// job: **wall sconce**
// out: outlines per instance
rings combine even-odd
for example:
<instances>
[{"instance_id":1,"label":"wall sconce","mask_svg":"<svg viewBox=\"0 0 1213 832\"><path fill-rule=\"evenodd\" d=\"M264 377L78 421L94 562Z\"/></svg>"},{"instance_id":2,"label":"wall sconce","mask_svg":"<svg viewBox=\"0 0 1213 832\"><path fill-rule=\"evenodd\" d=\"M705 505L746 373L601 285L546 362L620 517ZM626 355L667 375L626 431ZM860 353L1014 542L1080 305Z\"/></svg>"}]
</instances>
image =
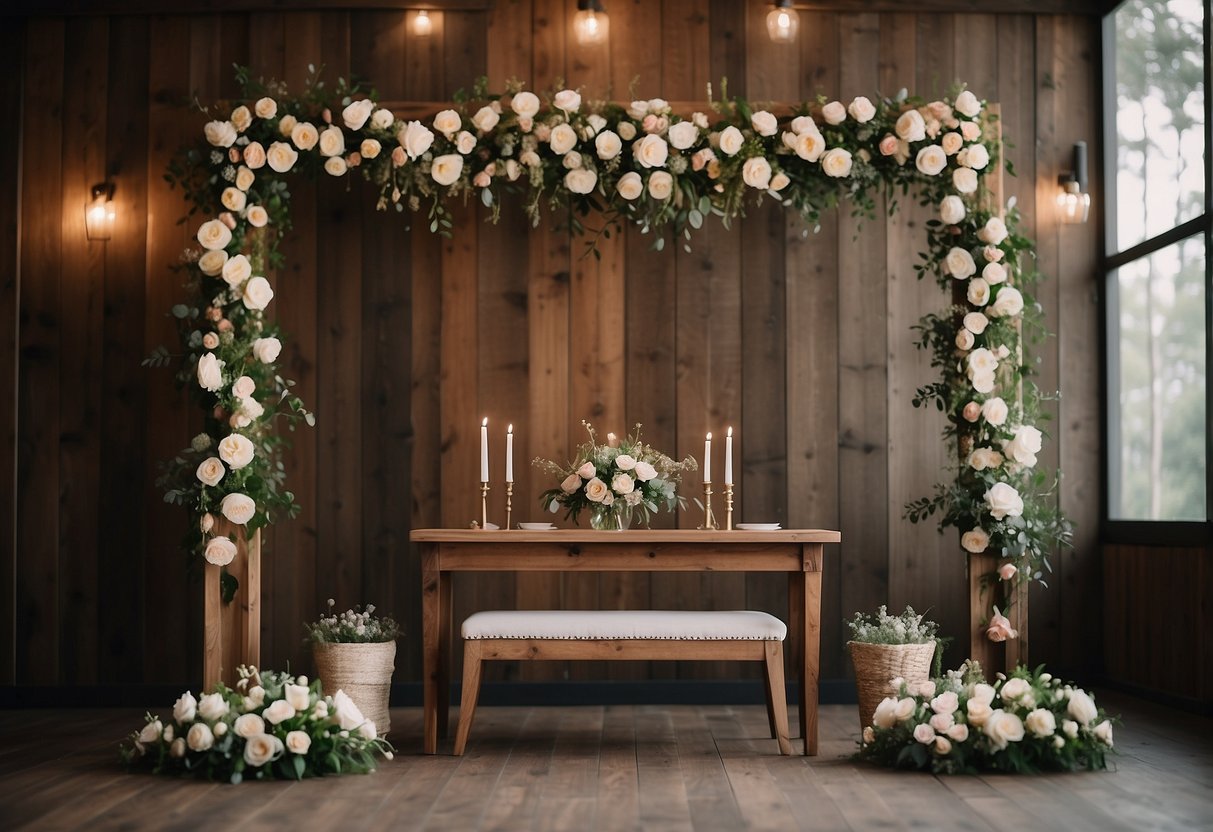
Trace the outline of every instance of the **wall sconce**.
<instances>
[{"instance_id":1,"label":"wall sconce","mask_svg":"<svg viewBox=\"0 0 1213 832\"><path fill-rule=\"evenodd\" d=\"M609 19L600 0L578 0L577 5L578 10L574 18L574 31L576 39L579 45L586 46L605 44L609 35Z\"/></svg>"},{"instance_id":2,"label":"wall sconce","mask_svg":"<svg viewBox=\"0 0 1213 832\"><path fill-rule=\"evenodd\" d=\"M776 43L794 43L797 37L799 25L799 16L793 7L792 0L775 0L774 7L768 13L766 20L767 29L771 40Z\"/></svg>"},{"instance_id":3,"label":"wall sconce","mask_svg":"<svg viewBox=\"0 0 1213 832\"><path fill-rule=\"evenodd\" d=\"M1074 146L1074 167L1072 171L1063 171L1058 178L1060 190L1057 197L1060 223L1079 224L1087 222L1090 205L1090 195L1088 191L1087 164L1087 147L1085 142L1077 142Z\"/></svg>"},{"instance_id":4,"label":"wall sconce","mask_svg":"<svg viewBox=\"0 0 1213 832\"><path fill-rule=\"evenodd\" d=\"M86 207L86 236L89 241L103 241L111 239L115 220L116 212L113 202L114 185L110 183L103 183L92 186L91 191L91 197Z\"/></svg>"},{"instance_id":5,"label":"wall sconce","mask_svg":"<svg viewBox=\"0 0 1213 832\"><path fill-rule=\"evenodd\" d=\"M432 32L432 21L429 16L428 10L418 10L413 22L413 32L416 37L428 38Z\"/></svg>"}]
</instances>

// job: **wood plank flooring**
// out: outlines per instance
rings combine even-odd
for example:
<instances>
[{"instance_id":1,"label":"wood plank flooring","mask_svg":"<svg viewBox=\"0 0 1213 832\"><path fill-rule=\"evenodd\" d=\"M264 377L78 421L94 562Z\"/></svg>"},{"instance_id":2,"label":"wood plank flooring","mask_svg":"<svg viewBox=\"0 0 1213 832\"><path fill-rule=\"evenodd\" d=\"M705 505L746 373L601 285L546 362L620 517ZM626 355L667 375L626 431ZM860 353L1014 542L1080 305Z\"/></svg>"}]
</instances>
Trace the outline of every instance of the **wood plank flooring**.
<instances>
[{"instance_id":1,"label":"wood plank flooring","mask_svg":"<svg viewBox=\"0 0 1213 832\"><path fill-rule=\"evenodd\" d=\"M420 709L395 709L391 717L399 754L373 775L282 783L250 783L234 787L124 773L116 764L115 741L141 720L135 710L11 710L0 713L0 829L270 829L597 830L838 830L899 829L968 830L1213 830L1213 721L1124 697L1105 696L1100 703L1121 716L1114 772L1078 775L945 777L884 771L850 762L858 723L854 706L822 707L820 757L779 757L761 706L620 706L481 708L466 757L420 756Z\"/></svg>"}]
</instances>

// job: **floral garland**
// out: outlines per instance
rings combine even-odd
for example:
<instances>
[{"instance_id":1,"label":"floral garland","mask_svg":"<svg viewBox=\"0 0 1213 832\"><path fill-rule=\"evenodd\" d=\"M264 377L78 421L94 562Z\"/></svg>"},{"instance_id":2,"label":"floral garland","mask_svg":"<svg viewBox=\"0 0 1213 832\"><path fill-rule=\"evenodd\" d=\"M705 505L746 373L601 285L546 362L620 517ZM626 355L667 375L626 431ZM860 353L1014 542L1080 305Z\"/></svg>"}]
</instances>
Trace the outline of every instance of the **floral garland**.
<instances>
[{"instance_id":1,"label":"floral garland","mask_svg":"<svg viewBox=\"0 0 1213 832\"><path fill-rule=\"evenodd\" d=\"M670 240L689 240L711 214L727 225L751 203L773 198L815 224L821 212L848 198L856 214L875 219L875 193L916 188L924 204L938 206L918 270L961 298L954 306L924 318L918 327L942 377L917 392L915 406L933 403L949 416L948 441L958 441L964 458L933 496L907 505L906 516L916 522L938 512L941 525L959 528L967 552L995 551L1019 580L1042 579L1050 549L1068 539L1069 525L1048 502L1049 485L1034 467L1042 440L1037 392L1022 356L1023 328L1035 333L1040 315L1029 293L1036 280L1032 243L1020 234L1013 205L1004 219L980 203L981 177L997 160L998 145L988 137L993 118L970 90L937 101L857 97L847 105L821 98L783 117L727 96L685 119L661 99L589 103L576 90L564 89L545 99L511 82L504 94L489 93L484 82L427 121L400 119L357 86L326 91L313 70L304 96L290 96L282 85L256 83L240 70L246 101L205 124L205 144L189 150L168 172L206 219L197 230L201 252L188 252L185 263L195 304L175 307L186 351L178 378L198 393L207 416L206 431L168 465L166 499L191 507L200 521L187 544L221 564L235 551L226 538L208 537L217 510L235 524L262 525L274 509L294 509L277 457L281 441L270 427L274 412L313 421L274 366L281 344L263 313L274 294L263 272L282 261L276 245L289 225L287 174L300 170L340 177L358 173L379 188L378 208L424 212L431 232L453 234L448 200L477 198L497 217L504 192L520 193L531 222L537 225L545 207L567 212L573 232L593 231L590 247L626 222L652 233L658 251ZM150 361L167 364L168 351L159 351Z\"/></svg>"}]
</instances>

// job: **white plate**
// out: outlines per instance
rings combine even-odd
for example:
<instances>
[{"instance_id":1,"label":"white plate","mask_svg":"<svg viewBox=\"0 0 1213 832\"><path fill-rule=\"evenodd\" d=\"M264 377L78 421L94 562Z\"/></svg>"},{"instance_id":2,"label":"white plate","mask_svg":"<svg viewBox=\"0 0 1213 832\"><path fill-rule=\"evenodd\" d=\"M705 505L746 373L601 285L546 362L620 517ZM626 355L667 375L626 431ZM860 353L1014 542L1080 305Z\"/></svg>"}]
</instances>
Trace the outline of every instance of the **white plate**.
<instances>
[{"instance_id":1,"label":"white plate","mask_svg":"<svg viewBox=\"0 0 1213 832\"><path fill-rule=\"evenodd\" d=\"M540 531L555 530L555 525L551 523L540 523L519 523L518 525L521 530Z\"/></svg>"},{"instance_id":2,"label":"white plate","mask_svg":"<svg viewBox=\"0 0 1213 832\"><path fill-rule=\"evenodd\" d=\"M757 531L769 531L780 530L780 523L739 523L735 525L738 530Z\"/></svg>"}]
</instances>

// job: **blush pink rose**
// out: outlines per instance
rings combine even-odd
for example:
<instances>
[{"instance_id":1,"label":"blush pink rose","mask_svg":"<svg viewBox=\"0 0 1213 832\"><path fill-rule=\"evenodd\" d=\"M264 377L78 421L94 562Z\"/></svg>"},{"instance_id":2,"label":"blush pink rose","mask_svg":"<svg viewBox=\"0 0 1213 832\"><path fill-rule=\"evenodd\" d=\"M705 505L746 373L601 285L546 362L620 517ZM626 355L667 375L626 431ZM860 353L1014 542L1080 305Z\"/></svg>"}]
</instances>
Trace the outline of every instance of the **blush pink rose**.
<instances>
[{"instance_id":1,"label":"blush pink rose","mask_svg":"<svg viewBox=\"0 0 1213 832\"><path fill-rule=\"evenodd\" d=\"M1018 634L1016 630L1012 628L1011 623L1008 618L1001 614L996 606L994 608L994 614L987 629L986 635L991 641L998 642L1003 642L1007 640L1016 638Z\"/></svg>"},{"instance_id":2,"label":"blush pink rose","mask_svg":"<svg viewBox=\"0 0 1213 832\"><path fill-rule=\"evenodd\" d=\"M967 421L973 423L977 421L981 414L981 405L971 400L963 409L962 414L963 418Z\"/></svg>"},{"instance_id":3,"label":"blush pink rose","mask_svg":"<svg viewBox=\"0 0 1213 832\"><path fill-rule=\"evenodd\" d=\"M1008 581L1012 579L1017 574L1018 570L1016 566L1012 563L1008 562L1001 565L998 570L998 574L1001 580Z\"/></svg>"},{"instance_id":4,"label":"blush pink rose","mask_svg":"<svg viewBox=\"0 0 1213 832\"><path fill-rule=\"evenodd\" d=\"M879 146L880 153L885 156L890 156L896 154L898 147L898 140L896 136L889 134L881 139Z\"/></svg>"}]
</instances>

